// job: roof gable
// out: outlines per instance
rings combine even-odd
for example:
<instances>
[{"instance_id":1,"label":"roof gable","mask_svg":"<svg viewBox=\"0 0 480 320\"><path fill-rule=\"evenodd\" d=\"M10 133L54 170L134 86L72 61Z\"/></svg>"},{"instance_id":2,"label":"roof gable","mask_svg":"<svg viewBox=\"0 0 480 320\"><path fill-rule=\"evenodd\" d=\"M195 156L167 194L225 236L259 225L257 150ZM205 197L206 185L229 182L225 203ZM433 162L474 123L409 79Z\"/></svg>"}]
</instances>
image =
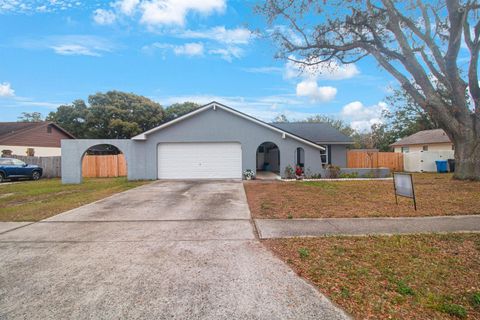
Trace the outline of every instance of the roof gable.
<instances>
[{"instance_id":1,"label":"roof gable","mask_svg":"<svg viewBox=\"0 0 480 320\"><path fill-rule=\"evenodd\" d=\"M190 112L182 116L161 125L145 132L139 135L133 137L132 140L147 140L149 135L170 126L208 110L215 110L218 108L228 112L242 118L279 133L284 137L291 137L291 138L302 142L315 148L323 150L324 148L314 142L272 125L262 121L224 105L214 101Z\"/></svg>"},{"instance_id":2,"label":"roof gable","mask_svg":"<svg viewBox=\"0 0 480 320\"><path fill-rule=\"evenodd\" d=\"M435 129L431 130L426 130L420 131L416 133L406 137L390 145L391 146L397 146L410 145L423 144L446 143L451 143L450 139L443 129Z\"/></svg>"}]
</instances>

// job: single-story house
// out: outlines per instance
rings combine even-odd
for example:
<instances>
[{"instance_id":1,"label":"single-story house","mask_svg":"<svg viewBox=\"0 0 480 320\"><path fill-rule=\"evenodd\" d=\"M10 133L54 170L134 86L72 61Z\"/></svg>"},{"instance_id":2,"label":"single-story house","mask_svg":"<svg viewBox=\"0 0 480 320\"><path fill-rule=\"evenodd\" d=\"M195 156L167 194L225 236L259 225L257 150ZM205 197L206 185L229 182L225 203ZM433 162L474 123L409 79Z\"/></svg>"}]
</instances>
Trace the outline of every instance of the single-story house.
<instances>
[{"instance_id":1,"label":"single-story house","mask_svg":"<svg viewBox=\"0 0 480 320\"><path fill-rule=\"evenodd\" d=\"M420 131L416 133L406 137L390 145L394 150L394 152L401 153L405 153L423 151L450 151L454 150L454 146L450 139L443 129L434 129L430 130L426 130Z\"/></svg>"},{"instance_id":2,"label":"single-story house","mask_svg":"<svg viewBox=\"0 0 480 320\"><path fill-rule=\"evenodd\" d=\"M82 159L86 151L94 145L111 144L124 153L127 164L128 179L242 179L244 170L251 170L255 173L260 170L272 171L284 177L287 169L300 165L307 171L313 174L322 173L324 164L328 162L342 166L346 160L346 147L350 142L349 138L342 135L332 128L322 124L275 124L267 123L216 102L212 102L193 111L129 139L82 139L62 141L62 182L67 183L80 183L82 175L81 168ZM325 134L316 131L321 129Z\"/></svg>"},{"instance_id":3,"label":"single-story house","mask_svg":"<svg viewBox=\"0 0 480 320\"><path fill-rule=\"evenodd\" d=\"M287 131L314 142L324 147L325 151L321 152L323 164L332 164L339 167L347 167L347 146L354 143L352 138L344 134L327 123L317 123L295 122L286 122L284 123L273 123L274 126Z\"/></svg>"},{"instance_id":4,"label":"single-story house","mask_svg":"<svg viewBox=\"0 0 480 320\"><path fill-rule=\"evenodd\" d=\"M0 122L0 153L26 156L27 155L42 156L46 157L51 156L61 156L61 140L70 139L75 139L74 136L53 122L47 122Z\"/></svg>"}]
</instances>

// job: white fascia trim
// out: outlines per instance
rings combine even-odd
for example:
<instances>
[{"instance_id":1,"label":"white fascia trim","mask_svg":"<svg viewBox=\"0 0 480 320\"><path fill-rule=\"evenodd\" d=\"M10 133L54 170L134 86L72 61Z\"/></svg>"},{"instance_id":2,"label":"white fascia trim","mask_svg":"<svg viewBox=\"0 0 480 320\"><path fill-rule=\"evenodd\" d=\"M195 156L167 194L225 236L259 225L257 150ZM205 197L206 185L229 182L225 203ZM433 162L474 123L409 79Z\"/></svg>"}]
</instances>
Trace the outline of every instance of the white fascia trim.
<instances>
[{"instance_id":1,"label":"white fascia trim","mask_svg":"<svg viewBox=\"0 0 480 320\"><path fill-rule=\"evenodd\" d=\"M326 141L327 142L320 141L322 142L317 142L318 144L335 145L351 145L355 143L353 142L333 142L335 141L330 142Z\"/></svg>"},{"instance_id":2,"label":"white fascia trim","mask_svg":"<svg viewBox=\"0 0 480 320\"><path fill-rule=\"evenodd\" d=\"M210 108L214 109L219 108L262 126L270 129L279 133L283 136L287 136L291 138L321 150L325 150L325 148L319 145L296 136L263 122L229 108L223 106L214 102L212 102L200 108L183 116L152 129L145 132L132 138L132 140L147 140L147 135L160 130L204 111Z\"/></svg>"}]
</instances>

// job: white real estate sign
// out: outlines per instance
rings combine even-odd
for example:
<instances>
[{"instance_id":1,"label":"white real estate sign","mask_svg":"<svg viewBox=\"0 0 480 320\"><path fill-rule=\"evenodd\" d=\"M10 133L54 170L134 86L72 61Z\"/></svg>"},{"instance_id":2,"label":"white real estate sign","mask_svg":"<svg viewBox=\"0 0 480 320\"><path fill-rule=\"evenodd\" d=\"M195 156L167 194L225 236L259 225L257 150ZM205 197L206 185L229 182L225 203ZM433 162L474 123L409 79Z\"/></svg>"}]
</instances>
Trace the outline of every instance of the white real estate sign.
<instances>
[{"instance_id":1,"label":"white real estate sign","mask_svg":"<svg viewBox=\"0 0 480 320\"><path fill-rule=\"evenodd\" d=\"M405 197L412 198L414 202L414 207L416 211L416 202L413 183L413 179L412 174L408 173L396 173L396 171L393 175L394 179L394 184L395 194L397 203L398 205L397 196L401 196Z\"/></svg>"}]
</instances>

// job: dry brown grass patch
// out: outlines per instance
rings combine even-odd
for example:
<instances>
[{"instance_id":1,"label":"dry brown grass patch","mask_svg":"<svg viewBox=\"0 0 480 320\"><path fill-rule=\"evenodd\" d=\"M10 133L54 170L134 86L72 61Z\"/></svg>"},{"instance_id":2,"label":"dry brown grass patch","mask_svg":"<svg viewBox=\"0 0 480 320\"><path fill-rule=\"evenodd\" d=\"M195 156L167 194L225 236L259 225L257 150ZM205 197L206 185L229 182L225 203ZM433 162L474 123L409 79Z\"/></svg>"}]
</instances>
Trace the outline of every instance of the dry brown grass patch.
<instances>
[{"instance_id":1,"label":"dry brown grass patch","mask_svg":"<svg viewBox=\"0 0 480 320\"><path fill-rule=\"evenodd\" d=\"M480 182L463 181L453 180L451 174L415 174L414 179L418 210L414 212L412 200L404 198L399 198L399 206L395 204L392 181L352 181L330 182L326 181L310 182L263 182L257 181L245 182L245 188L251 212L255 218L303 218L338 217L382 217L451 215L480 214Z\"/></svg>"}]
</instances>

